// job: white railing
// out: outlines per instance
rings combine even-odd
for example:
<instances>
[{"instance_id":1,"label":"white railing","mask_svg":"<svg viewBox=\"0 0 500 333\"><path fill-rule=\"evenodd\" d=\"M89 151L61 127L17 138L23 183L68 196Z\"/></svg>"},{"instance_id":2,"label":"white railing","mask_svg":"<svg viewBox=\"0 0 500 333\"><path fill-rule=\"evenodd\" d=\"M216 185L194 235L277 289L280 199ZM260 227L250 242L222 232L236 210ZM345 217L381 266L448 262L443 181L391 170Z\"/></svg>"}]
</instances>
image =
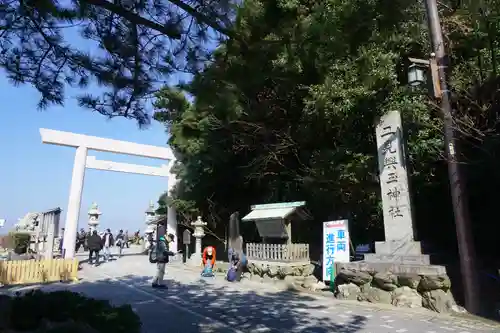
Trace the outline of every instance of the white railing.
<instances>
[{"instance_id":1,"label":"white railing","mask_svg":"<svg viewBox=\"0 0 500 333\"><path fill-rule=\"evenodd\" d=\"M271 261L282 262L300 262L309 261L309 244L271 244L249 243L246 246L246 255L249 260Z\"/></svg>"}]
</instances>

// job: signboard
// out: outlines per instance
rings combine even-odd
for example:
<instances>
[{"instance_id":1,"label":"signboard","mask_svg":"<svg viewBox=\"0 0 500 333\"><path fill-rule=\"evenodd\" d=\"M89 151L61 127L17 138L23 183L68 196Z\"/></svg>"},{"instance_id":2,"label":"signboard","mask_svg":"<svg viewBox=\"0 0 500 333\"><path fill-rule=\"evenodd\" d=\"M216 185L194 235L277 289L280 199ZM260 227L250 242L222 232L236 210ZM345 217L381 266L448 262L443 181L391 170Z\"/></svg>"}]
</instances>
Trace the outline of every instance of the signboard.
<instances>
[{"instance_id":1,"label":"signboard","mask_svg":"<svg viewBox=\"0 0 500 333\"><path fill-rule=\"evenodd\" d=\"M191 244L191 233L187 228L185 231L184 229L183 236L183 243L184 245L188 245Z\"/></svg>"},{"instance_id":2,"label":"signboard","mask_svg":"<svg viewBox=\"0 0 500 333\"><path fill-rule=\"evenodd\" d=\"M288 236L283 220L268 220L264 221L256 221L255 224L261 237L268 238L287 238Z\"/></svg>"},{"instance_id":3,"label":"signboard","mask_svg":"<svg viewBox=\"0 0 500 333\"><path fill-rule=\"evenodd\" d=\"M333 268L334 270L334 263L344 263L350 261L350 247L348 225L348 220L339 220L335 221L323 222L323 281L330 281Z\"/></svg>"},{"instance_id":4,"label":"signboard","mask_svg":"<svg viewBox=\"0 0 500 333\"><path fill-rule=\"evenodd\" d=\"M0 219L0 227L3 227L5 225L6 221L5 219Z\"/></svg>"}]
</instances>

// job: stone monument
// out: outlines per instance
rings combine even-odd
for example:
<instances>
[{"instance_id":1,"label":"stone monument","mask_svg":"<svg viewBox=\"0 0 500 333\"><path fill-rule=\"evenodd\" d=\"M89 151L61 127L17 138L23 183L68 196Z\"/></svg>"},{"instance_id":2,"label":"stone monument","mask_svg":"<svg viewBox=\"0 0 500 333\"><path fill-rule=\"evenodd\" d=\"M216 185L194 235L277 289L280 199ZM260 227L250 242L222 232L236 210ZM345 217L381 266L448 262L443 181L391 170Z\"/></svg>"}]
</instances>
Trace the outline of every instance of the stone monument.
<instances>
[{"instance_id":1,"label":"stone monument","mask_svg":"<svg viewBox=\"0 0 500 333\"><path fill-rule=\"evenodd\" d=\"M190 260L193 265L199 265L201 264L202 252L202 239L205 235L204 228L207 224L206 222L202 221L201 216L198 216L196 221L195 221L190 224L194 227L194 231L193 235L195 238L195 252L191 255Z\"/></svg>"},{"instance_id":2,"label":"stone monument","mask_svg":"<svg viewBox=\"0 0 500 333\"><path fill-rule=\"evenodd\" d=\"M385 241L375 243L375 254L365 254L365 261L404 263L430 265L429 255L422 255L420 242L414 241L414 228L411 200L406 163L406 159L401 116L399 111L391 111L382 117L376 126L376 135L381 193L382 198Z\"/></svg>"},{"instance_id":3,"label":"stone monument","mask_svg":"<svg viewBox=\"0 0 500 333\"><path fill-rule=\"evenodd\" d=\"M239 212L235 212L231 214L229 222L229 230L228 235L229 233L228 247L232 249L236 252L238 253L242 253L243 251L243 241L242 237L240 233L240 227Z\"/></svg>"},{"instance_id":4,"label":"stone monument","mask_svg":"<svg viewBox=\"0 0 500 333\"><path fill-rule=\"evenodd\" d=\"M93 202L88 212L88 218L89 216L88 225L91 232L98 229L97 228L100 222L99 219L102 214L99 210L97 203Z\"/></svg>"},{"instance_id":5,"label":"stone monument","mask_svg":"<svg viewBox=\"0 0 500 333\"><path fill-rule=\"evenodd\" d=\"M34 232L38 223L39 215L41 214L37 213L31 213L31 212L26 214L23 218L19 218L18 221L15 226L15 230L19 232Z\"/></svg>"},{"instance_id":6,"label":"stone monument","mask_svg":"<svg viewBox=\"0 0 500 333\"><path fill-rule=\"evenodd\" d=\"M57 208L51 209L44 212L30 213L26 214L23 218L19 219L17 224L15 226L15 230L18 232L26 233L30 234L30 244L29 249L37 253L43 254L46 259L51 259L53 255L54 242L55 234L59 227L59 221L61 210L58 206Z\"/></svg>"},{"instance_id":7,"label":"stone monument","mask_svg":"<svg viewBox=\"0 0 500 333\"><path fill-rule=\"evenodd\" d=\"M401 117L399 111L391 111L382 117L376 126L376 138L378 150L378 155L385 235L385 241L375 243L375 254L364 254L365 260L346 263L336 263L337 268L335 297L339 298L390 304L400 307L425 307L438 312L454 311L456 304L450 291L451 283L444 266L436 265L430 265L430 256L422 254L420 243L414 240L414 227L403 136Z\"/></svg>"}]
</instances>

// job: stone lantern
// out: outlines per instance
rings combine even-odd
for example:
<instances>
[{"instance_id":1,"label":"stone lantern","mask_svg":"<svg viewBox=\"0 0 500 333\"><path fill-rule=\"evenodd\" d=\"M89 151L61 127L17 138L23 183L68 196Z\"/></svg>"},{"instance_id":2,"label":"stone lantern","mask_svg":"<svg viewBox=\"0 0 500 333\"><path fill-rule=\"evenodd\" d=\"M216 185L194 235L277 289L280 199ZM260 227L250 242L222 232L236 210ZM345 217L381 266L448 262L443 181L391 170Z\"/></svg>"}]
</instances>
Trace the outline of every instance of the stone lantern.
<instances>
[{"instance_id":1,"label":"stone lantern","mask_svg":"<svg viewBox=\"0 0 500 333\"><path fill-rule=\"evenodd\" d=\"M155 206L153 201L150 201L150 202L149 206L145 212L145 222L147 227L145 232L146 234L153 233L156 229L156 213Z\"/></svg>"},{"instance_id":2,"label":"stone lantern","mask_svg":"<svg viewBox=\"0 0 500 333\"><path fill-rule=\"evenodd\" d=\"M207 224L206 222L202 221L201 216L198 216L196 221L195 221L190 224L194 227L194 231L193 235L195 238L195 253L191 256L196 259L194 260L198 260L201 258L202 254L202 239L205 235L204 228Z\"/></svg>"},{"instance_id":3,"label":"stone lantern","mask_svg":"<svg viewBox=\"0 0 500 333\"><path fill-rule=\"evenodd\" d=\"M98 229L97 228L100 222L99 219L102 214L99 210L98 206L94 201L91 206L88 212L89 219L88 221L88 225L90 229L91 232Z\"/></svg>"}]
</instances>

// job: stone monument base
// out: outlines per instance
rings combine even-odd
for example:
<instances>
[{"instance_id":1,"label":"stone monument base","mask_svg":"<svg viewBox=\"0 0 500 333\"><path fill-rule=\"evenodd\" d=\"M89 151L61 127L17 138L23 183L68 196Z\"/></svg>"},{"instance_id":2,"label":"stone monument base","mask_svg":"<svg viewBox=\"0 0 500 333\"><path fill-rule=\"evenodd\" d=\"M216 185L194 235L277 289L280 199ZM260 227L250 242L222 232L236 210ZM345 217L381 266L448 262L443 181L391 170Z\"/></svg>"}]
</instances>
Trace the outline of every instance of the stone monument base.
<instances>
[{"instance_id":1,"label":"stone monument base","mask_svg":"<svg viewBox=\"0 0 500 333\"><path fill-rule=\"evenodd\" d=\"M403 241L392 240L388 241L383 241L375 242L375 253L383 253L392 254L396 253L400 254L416 256L422 254L422 248L420 242L416 241L409 241L407 240Z\"/></svg>"},{"instance_id":2,"label":"stone monument base","mask_svg":"<svg viewBox=\"0 0 500 333\"><path fill-rule=\"evenodd\" d=\"M335 298L348 300L367 301L373 303L380 303L391 304L398 307L406 307L415 308L422 307L441 313L460 312L464 310L457 306L451 293L451 283L444 266L433 265L401 264L389 262L379 262L357 261L359 262L341 263L336 263Z\"/></svg>"},{"instance_id":3,"label":"stone monument base","mask_svg":"<svg viewBox=\"0 0 500 333\"><path fill-rule=\"evenodd\" d=\"M441 275L447 275L446 268L440 265L414 264L403 264L395 262L372 262L365 260L363 261L359 261L347 263L337 263L336 265L337 273L343 269L373 273L380 272L390 272L396 274L413 274L422 276Z\"/></svg>"},{"instance_id":4,"label":"stone monument base","mask_svg":"<svg viewBox=\"0 0 500 333\"><path fill-rule=\"evenodd\" d=\"M430 265L430 259L429 255L423 255L425 254L417 255L411 255L389 254L374 254L370 253L364 255L365 262L378 263L389 263L405 265Z\"/></svg>"},{"instance_id":5,"label":"stone monument base","mask_svg":"<svg viewBox=\"0 0 500 333\"><path fill-rule=\"evenodd\" d=\"M429 255L422 254L422 251L420 242L414 241L386 241L382 242L375 242L375 254L371 253L364 255L366 262L383 263L405 264L414 265L430 265L430 259Z\"/></svg>"}]
</instances>

